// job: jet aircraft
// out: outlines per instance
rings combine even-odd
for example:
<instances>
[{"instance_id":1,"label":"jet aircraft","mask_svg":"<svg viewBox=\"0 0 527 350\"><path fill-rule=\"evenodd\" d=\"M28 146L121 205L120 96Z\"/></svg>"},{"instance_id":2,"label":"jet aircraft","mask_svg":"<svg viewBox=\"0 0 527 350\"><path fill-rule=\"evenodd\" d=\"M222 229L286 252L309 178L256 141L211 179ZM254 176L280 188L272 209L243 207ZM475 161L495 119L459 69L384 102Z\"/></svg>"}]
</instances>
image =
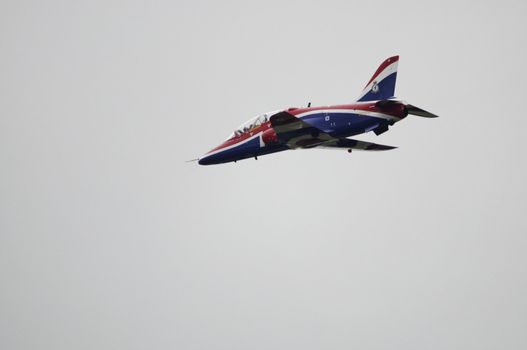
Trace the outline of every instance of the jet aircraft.
<instances>
[{"instance_id":1,"label":"jet aircraft","mask_svg":"<svg viewBox=\"0 0 527 350\"><path fill-rule=\"evenodd\" d=\"M322 148L353 150L378 151L389 150L397 148L353 139L348 137L373 131L377 136L387 131L390 127L410 114L431 119L438 116L398 99L394 97L399 56L394 56L385 60L378 68L366 85L356 102L349 104L315 107L298 108L294 107L265 113L253 118L239 127L221 144L198 159L198 164L207 165L234 162L248 158L256 158L267 154L294 149Z\"/></svg>"}]
</instances>

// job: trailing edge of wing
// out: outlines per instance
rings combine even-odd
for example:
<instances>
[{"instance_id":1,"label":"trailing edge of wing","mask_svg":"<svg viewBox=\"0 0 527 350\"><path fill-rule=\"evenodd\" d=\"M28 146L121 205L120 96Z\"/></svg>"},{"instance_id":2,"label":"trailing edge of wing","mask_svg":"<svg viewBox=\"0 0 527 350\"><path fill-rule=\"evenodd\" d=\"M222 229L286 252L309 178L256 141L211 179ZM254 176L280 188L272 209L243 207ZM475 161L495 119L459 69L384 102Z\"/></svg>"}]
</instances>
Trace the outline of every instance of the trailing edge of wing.
<instances>
[{"instance_id":1,"label":"trailing edge of wing","mask_svg":"<svg viewBox=\"0 0 527 350\"><path fill-rule=\"evenodd\" d=\"M331 148L335 149L336 148L342 148L359 150L370 151L378 151L391 150L397 148L392 146L383 145L369 142L345 138L342 138L332 142L325 143L317 147Z\"/></svg>"}]
</instances>

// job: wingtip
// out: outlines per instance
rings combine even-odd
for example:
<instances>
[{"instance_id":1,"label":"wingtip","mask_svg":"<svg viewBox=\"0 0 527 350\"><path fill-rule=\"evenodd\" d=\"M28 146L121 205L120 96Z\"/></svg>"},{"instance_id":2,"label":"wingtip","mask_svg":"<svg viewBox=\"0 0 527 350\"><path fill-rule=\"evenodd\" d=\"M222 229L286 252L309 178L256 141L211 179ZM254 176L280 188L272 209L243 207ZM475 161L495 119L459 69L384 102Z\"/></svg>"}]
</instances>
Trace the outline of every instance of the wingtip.
<instances>
[{"instance_id":1,"label":"wingtip","mask_svg":"<svg viewBox=\"0 0 527 350\"><path fill-rule=\"evenodd\" d=\"M382 151L386 151L395 149L399 148L395 146L391 146L379 145L377 148L377 150Z\"/></svg>"}]
</instances>

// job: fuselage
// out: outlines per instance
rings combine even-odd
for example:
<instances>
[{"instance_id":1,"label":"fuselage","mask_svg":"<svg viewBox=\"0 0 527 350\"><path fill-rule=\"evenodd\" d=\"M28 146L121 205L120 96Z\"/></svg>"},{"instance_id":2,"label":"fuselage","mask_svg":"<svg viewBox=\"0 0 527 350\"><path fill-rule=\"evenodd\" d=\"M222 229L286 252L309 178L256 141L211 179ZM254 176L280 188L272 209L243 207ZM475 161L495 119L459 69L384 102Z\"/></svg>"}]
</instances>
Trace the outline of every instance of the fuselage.
<instances>
[{"instance_id":1,"label":"fuselage","mask_svg":"<svg viewBox=\"0 0 527 350\"><path fill-rule=\"evenodd\" d=\"M394 102L388 106L380 105L375 101L359 102L341 105L301 108L290 108L283 110L312 126L314 130L319 130L336 138L343 138L385 128L406 117L403 103ZM281 141L274 132L271 122L266 118L259 123L238 131L221 144L210 151L199 159L199 164L205 165L231 162L243 159L255 157L291 149L289 144Z\"/></svg>"}]
</instances>

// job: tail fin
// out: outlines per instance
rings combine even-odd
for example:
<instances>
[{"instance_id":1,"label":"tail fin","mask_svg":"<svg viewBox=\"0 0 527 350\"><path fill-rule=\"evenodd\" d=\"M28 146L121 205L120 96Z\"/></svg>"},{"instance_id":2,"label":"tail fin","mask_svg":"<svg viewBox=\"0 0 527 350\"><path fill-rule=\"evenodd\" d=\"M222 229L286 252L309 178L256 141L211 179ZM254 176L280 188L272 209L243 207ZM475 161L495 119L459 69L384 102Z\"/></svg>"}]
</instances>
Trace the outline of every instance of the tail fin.
<instances>
[{"instance_id":1,"label":"tail fin","mask_svg":"<svg viewBox=\"0 0 527 350\"><path fill-rule=\"evenodd\" d=\"M372 101L388 99L394 97L395 88L399 56L394 56L387 59L382 63L369 81L359 97L358 101Z\"/></svg>"}]
</instances>

